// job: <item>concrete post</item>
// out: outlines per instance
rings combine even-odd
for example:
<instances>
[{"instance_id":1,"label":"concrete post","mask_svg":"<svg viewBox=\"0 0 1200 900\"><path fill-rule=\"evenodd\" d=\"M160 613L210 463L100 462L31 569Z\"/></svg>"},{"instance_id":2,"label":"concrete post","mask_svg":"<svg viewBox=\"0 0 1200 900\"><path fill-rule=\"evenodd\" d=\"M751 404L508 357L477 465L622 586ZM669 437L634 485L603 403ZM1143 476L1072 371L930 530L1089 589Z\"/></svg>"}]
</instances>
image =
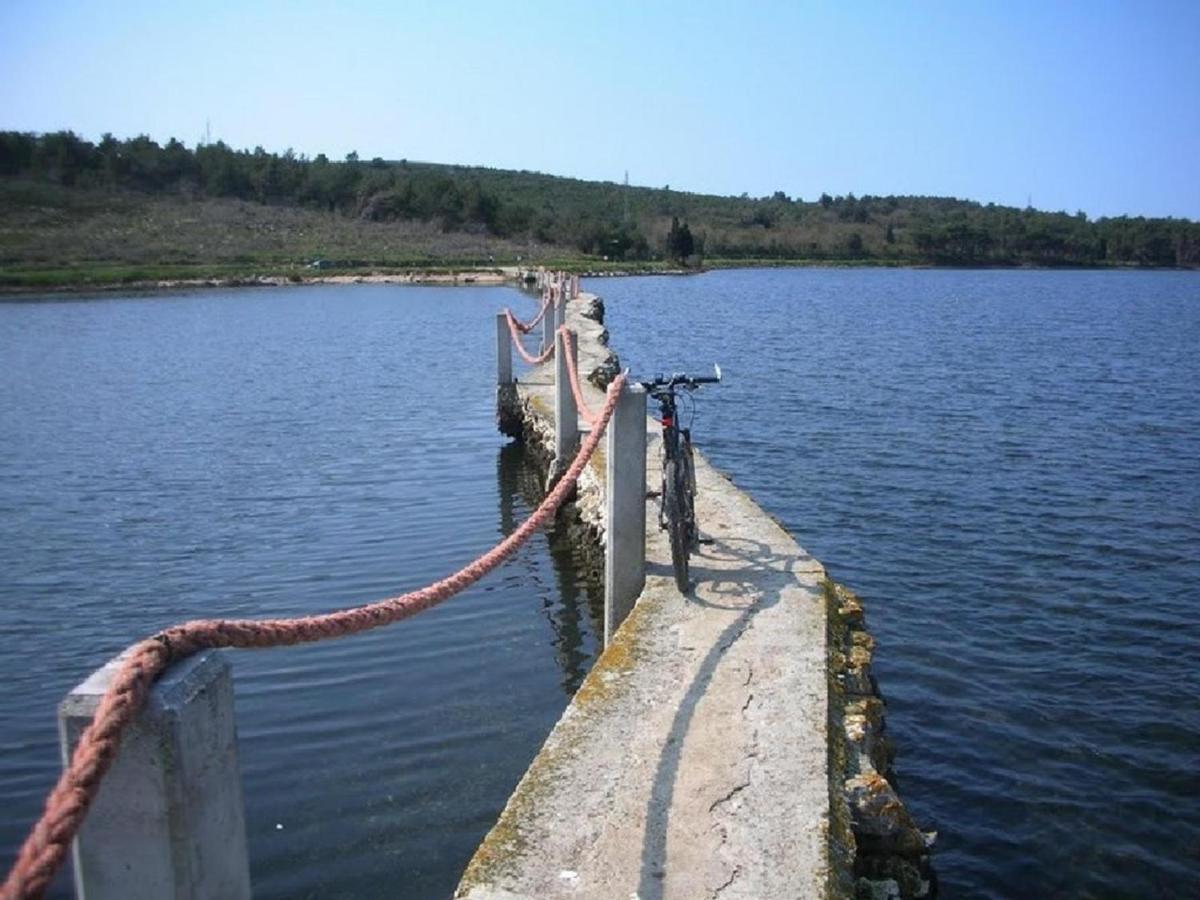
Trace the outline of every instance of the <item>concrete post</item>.
<instances>
[{"instance_id":1,"label":"concrete post","mask_svg":"<svg viewBox=\"0 0 1200 900\"><path fill-rule=\"evenodd\" d=\"M606 545L604 629L605 647L610 643L617 629L631 610L645 583L647 402L645 390L639 386L627 386L620 397L606 433L606 493L605 516Z\"/></svg>"},{"instance_id":2,"label":"concrete post","mask_svg":"<svg viewBox=\"0 0 1200 900\"><path fill-rule=\"evenodd\" d=\"M216 651L208 651L173 665L152 688L147 702L121 740L120 749L73 845L76 894L82 900L245 898L251 897L241 786L237 758L232 676L228 661ZM120 663L120 656L94 672L65 698L59 708L60 741L65 761L69 758Z\"/></svg>"},{"instance_id":3,"label":"concrete post","mask_svg":"<svg viewBox=\"0 0 1200 900\"><path fill-rule=\"evenodd\" d=\"M562 331L555 331L555 392L554 399L555 421L555 450L554 473L555 479L566 470L578 447L578 411L569 380L566 343ZM571 340L571 348L577 352L577 343Z\"/></svg>"},{"instance_id":4,"label":"concrete post","mask_svg":"<svg viewBox=\"0 0 1200 900\"><path fill-rule=\"evenodd\" d=\"M542 320L543 330L543 334L541 348L541 352L543 352L554 343L554 337L556 326L556 309L558 298L555 291L551 288L550 297L551 308L546 310Z\"/></svg>"},{"instance_id":5,"label":"concrete post","mask_svg":"<svg viewBox=\"0 0 1200 900\"><path fill-rule=\"evenodd\" d=\"M505 313L499 313L497 317L497 385L507 385L513 383L512 370L512 350L510 330L507 323L507 317Z\"/></svg>"},{"instance_id":6,"label":"concrete post","mask_svg":"<svg viewBox=\"0 0 1200 900\"><path fill-rule=\"evenodd\" d=\"M566 321L566 297L564 293L560 293L557 299L554 309L556 326L555 327L556 331L564 325Z\"/></svg>"}]
</instances>

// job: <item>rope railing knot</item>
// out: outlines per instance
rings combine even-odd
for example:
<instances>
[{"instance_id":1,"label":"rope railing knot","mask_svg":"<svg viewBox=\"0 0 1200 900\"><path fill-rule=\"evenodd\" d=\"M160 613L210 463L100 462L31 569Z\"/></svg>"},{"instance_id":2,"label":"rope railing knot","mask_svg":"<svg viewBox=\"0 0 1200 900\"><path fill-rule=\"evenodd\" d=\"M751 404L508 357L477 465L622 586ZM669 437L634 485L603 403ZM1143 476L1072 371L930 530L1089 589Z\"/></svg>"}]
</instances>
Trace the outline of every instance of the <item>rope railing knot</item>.
<instances>
[{"instance_id":1,"label":"rope railing knot","mask_svg":"<svg viewBox=\"0 0 1200 900\"><path fill-rule=\"evenodd\" d=\"M512 315L511 310L506 310L511 318L514 325L521 333L526 334L533 330L543 319L552 304L550 292L543 293L543 300L542 305L537 315L530 322L526 323L522 322Z\"/></svg>"},{"instance_id":2,"label":"rope railing knot","mask_svg":"<svg viewBox=\"0 0 1200 900\"><path fill-rule=\"evenodd\" d=\"M174 648L169 633L165 630L152 636L151 640L158 642L161 646L166 659L173 660L175 656Z\"/></svg>"},{"instance_id":3,"label":"rope railing knot","mask_svg":"<svg viewBox=\"0 0 1200 900\"><path fill-rule=\"evenodd\" d=\"M525 362L531 365L537 365L547 361L554 356L554 344L552 343L548 346L537 356L532 355L524 348L519 331L519 324L510 311L506 309L505 313L514 348Z\"/></svg>"}]
</instances>

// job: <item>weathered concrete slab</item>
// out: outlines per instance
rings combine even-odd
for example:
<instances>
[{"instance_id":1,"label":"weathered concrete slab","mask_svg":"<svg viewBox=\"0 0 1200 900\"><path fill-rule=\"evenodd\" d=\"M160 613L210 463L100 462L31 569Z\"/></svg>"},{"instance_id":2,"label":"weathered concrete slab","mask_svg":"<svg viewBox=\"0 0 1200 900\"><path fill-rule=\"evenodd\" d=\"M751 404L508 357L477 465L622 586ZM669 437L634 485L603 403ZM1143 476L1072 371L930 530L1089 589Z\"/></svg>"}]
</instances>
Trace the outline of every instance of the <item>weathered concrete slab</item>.
<instances>
[{"instance_id":1,"label":"weathered concrete slab","mask_svg":"<svg viewBox=\"0 0 1200 900\"><path fill-rule=\"evenodd\" d=\"M795 898L824 897L829 883L830 800L824 569L748 497L698 456L698 516L702 531L715 540L692 559L693 592L685 597L674 588L667 540L657 526L657 500L646 501L648 581L637 605L581 687L470 864L455 896L472 900L521 897L552 898ZM517 386L527 415L543 417L537 429L552 437L553 390L548 366ZM579 316L589 294L571 304L567 324L580 332L581 371L586 374L605 360L600 326ZM586 519L603 484L604 466L593 461L580 485L581 513ZM657 425L650 422L647 482L654 491L662 482ZM602 393L588 384L588 403L599 409Z\"/></svg>"}]
</instances>

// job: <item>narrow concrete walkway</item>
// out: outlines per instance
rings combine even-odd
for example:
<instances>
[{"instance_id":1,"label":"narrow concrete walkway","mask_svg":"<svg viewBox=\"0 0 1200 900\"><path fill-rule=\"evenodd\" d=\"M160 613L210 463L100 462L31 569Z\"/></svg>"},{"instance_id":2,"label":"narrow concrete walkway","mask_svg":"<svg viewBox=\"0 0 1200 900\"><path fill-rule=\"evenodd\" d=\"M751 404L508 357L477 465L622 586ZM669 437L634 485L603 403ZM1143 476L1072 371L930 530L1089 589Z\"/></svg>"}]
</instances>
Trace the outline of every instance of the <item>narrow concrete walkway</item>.
<instances>
[{"instance_id":1,"label":"narrow concrete walkway","mask_svg":"<svg viewBox=\"0 0 1200 900\"><path fill-rule=\"evenodd\" d=\"M824 569L746 495L698 456L697 513L702 532L715 540L692 559L693 592L683 597L673 584L667 540L657 525L657 500L648 499L648 580L638 604L570 704L467 869L456 896L470 900L505 898L744 898L748 900L824 897L829 877L829 802ZM597 325L579 315L589 295L569 306L568 325L580 332L580 370L587 374L604 356ZM523 377L519 389L537 411L552 409L552 368ZM662 483L658 423L649 422L648 486L656 492ZM588 385L589 403L599 409L603 395Z\"/></svg>"}]
</instances>

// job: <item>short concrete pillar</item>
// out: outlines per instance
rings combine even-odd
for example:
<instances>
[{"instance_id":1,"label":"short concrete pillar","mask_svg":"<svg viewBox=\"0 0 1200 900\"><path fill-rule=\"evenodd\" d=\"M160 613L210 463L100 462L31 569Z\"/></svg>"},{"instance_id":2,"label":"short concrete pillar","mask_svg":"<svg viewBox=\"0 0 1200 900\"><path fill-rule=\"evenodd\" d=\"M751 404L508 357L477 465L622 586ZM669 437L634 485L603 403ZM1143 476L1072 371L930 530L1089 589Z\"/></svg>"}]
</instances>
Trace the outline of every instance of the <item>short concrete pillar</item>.
<instances>
[{"instance_id":1,"label":"short concrete pillar","mask_svg":"<svg viewBox=\"0 0 1200 900\"><path fill-rule=\"evenodd\" d=\"M187 659L170 668L153 687L145 705L123 736L117 756L105 777L73 846L76 893L81 900L244 898L251 897L241 785L237 757L232 675L228 660L214 650ZM61 702L59 710L60 741L65 762L73 751L121 661L119 657L93 673Z\"/></svg>"},{"instance_id":2,"label":"short concrete pillar","mask_svg":"<svg viewBox=\"0 0 1200 900\"><path fill-rule=\"evenodd\" d=\"M606 432L606 493L605 516L606 545L604 629L605 647L610 643L617 629L632 609L645 584L647 403L645 390L639 386L627 386L622 392Z\"/></svg>"},{"instance_id":3,"label":"short concrete pillar","mask_svg":"<svg viewBox=\"0 0 1200 900\"><path fill-rule=\"evenodd\" d=\"M553 345L556 326L556 318L555 307L557 304L557 294L552 288L549 295L550 308L545 311L542 320L543 331L541 348L541 352L545 352L547 348Z\"/></svg>"},{"instance_id":4,"label":"short concrete pillar","mask_svg":"<svg viewBox=\"0 0 1200 900\"><path fill-rule=\"evenodd\" d=\"M512 353L511 336L506 313L499 313L497 317L497 333L496 337L497 359L497 385L507 385L513 383L512 368Z\"/></svg>"},{"instance_id":5,"label":"short concrete pillar","mask_svg":"<svg viewBox=\"0 0 1200 900\"><path fill-rule=\"evenodd\" d=\"M565 293L560 293L554 308L556 326L555 327L556 333L559 328L564 326L566 322L566 298Z\"/></svg>"},{"instance_id":6,"label":"short concrete pillar","mask_svg":"<svg viewBox=\"0 0 1200 900\"><path fill-rule=\"evenodd\" d=\"M567 348L563 333L560 329L555 334L555 392L554 399L555 421L555 457L552 476L555 480L566 470L579 445L578 410L569 379ZM572 340L569 345L573 352L571 362L577 365L577 343Z\"/></svg>"}]
</instances>

